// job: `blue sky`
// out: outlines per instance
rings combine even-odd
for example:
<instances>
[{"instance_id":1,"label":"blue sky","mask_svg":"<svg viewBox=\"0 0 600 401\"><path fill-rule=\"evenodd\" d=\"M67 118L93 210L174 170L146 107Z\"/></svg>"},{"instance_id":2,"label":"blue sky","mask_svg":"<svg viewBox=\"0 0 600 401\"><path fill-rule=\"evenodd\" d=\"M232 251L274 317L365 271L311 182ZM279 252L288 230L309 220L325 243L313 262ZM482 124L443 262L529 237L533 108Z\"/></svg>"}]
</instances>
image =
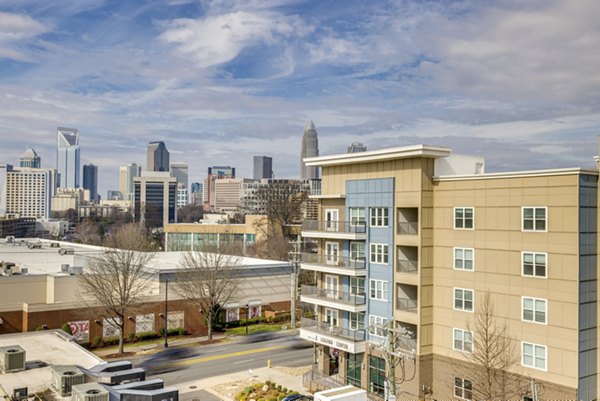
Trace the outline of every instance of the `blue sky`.
<instances>
[{"instance_id":1,"label":"blue sky","mask_svg":"<svg viewBox=\"0 0 600 401\"><path fill-rule=\"evenodd\" d=\"M318 129L321 155L343 152L352 141L362 141L371 150L419 143L448 146L456 153L485 156L488 171L500 171L593 165L600 125L600 23L600 2L593 0L468 1L236 0L196 1L0 0L0 162L14 163L29 145L37 150L45 167L55 166L56 126L68 126L80 129L82 161L99 164L101 195L118 186L118 166L131 162L145 163L145 147L149 140L164 140L174 161L189 161L192 180L201 180L210 164L236 165L239 175L252 176L252 155L273 155L276 176L295 177L299 172L299 146L303 126L310 117Z\"/></svg>"}]
</instances>

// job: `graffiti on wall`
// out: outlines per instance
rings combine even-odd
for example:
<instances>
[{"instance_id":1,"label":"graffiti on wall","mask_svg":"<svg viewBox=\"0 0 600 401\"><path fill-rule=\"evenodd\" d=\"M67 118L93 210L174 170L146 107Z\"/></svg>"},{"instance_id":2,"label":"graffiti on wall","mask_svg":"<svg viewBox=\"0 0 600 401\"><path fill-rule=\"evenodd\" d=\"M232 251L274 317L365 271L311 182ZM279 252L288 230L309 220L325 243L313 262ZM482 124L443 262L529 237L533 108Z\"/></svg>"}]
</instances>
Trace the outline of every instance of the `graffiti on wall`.
<instances>
[{"instance_id":1,"label":"graffiti on wall","mask_svg":"<svg viewBox=\"0 0 600 401\"><path fill-rule=\"evenodd\" d=\"M258 306L250 306L250 318L256 318L261 316L261 305L256 305Z\"/></svg>"},{"instance_id":2,"label":"graffiti on wall","mask_svg":"<svg viewBox=\"0 0 600 401\"><path fill-rule=\"evenodd\" d=\"M104 338L111 337L116 337L120 335L120 330L119 325L114 323L121 323L121 319L117 317L109 319L103 319L103 336Z\"/></svg>"},{"instance_id":3,"label":"graffiti on wall","mask_svg":"<svg viewBox=\"0 0 600 401\"><path fill-rule=\"evenodd\" d=\"M184 312L182 311L176 311L172 312L168 312L167 317L167 328L169 329L184 328Z\"/></svg>"},{"instance_id":4,"label":"graffiti on wall","mask_svg":"<svg viewBox=\"0 0 600 401\"><path fill-rule=\"evenodd\" d=\"M232 309L227 309L226 320L228 322L239 320L239 308L230 308Z\"/></svg>"},{"instance_id":5,"label":"graffiti on wall","mask_svg":"<svg viewBox=\"0 0 600 401\"><path fill-rule=\"evenodd\" d=\"M73 336L77 342L89 342L89 320L84 320L82 321L76 321L68 322L71 332Z\"/></svg>"},{"instance_id":6,"label":"graffiti on wall","mask_svg":"<svg viewBox=\"0 0 600 401\"><path fill-rule=\"evenodd\" d=\"M146 332L150 332L154 331L155 322L155 318L154 314L144 314L136 316L136 325L135 332L138 333Z\"/></svg>"}]
</instances>

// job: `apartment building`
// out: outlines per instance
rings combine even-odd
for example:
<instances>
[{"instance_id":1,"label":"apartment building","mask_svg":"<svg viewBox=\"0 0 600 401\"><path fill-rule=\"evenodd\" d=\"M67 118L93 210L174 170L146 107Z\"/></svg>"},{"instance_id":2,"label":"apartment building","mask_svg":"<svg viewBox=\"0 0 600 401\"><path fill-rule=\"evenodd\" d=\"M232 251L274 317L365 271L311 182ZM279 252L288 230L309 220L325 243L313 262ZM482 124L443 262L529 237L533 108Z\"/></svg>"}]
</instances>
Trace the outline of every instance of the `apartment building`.
<instances>
[{"instance_id":1,"label":"apartment building","mask_svg":"<svg viewBox=\"0 0 600 401\"><path fill-rule=\"evenodd\" d=\"M317 318L302 320L301 336L317 344L318 371L347 383L360 386L381 397L390 396L390 377L395 377L397 399L475 399L478 389L473 373L480 367L473 361L481 335L475 321L487 298L494 311L494 325L506 328L512 350L517 354L516 363L510 365L510 377L519 378L523 399L533 399L532 388L540 399L596 399L598 386L597 345L597 216L598 171L577 168L486 174L482 158L454 155L446 148L421 145L305 159L307 166L322 167L322 192L312 196L320 201L318 221L304 221L301 235L318 241L318 254L303 254L302 269L318 272L317 285L302 287L301 300L314 306ZM401 361L391 375L389 354Z\"/></svg>"},{"instance_id":2,"label":"apartment building","mask_svg":"<svg viewBox=\"0 0 600 401\"><path fill-rule=\"evenodd\" d=\"M57 174L55 169L44 169L15 167L8 165L0 165L0 214L17 214L22 217L45 218L50 218L51 210L51 199L56 190Z\"/></svg>"}]
</instances>

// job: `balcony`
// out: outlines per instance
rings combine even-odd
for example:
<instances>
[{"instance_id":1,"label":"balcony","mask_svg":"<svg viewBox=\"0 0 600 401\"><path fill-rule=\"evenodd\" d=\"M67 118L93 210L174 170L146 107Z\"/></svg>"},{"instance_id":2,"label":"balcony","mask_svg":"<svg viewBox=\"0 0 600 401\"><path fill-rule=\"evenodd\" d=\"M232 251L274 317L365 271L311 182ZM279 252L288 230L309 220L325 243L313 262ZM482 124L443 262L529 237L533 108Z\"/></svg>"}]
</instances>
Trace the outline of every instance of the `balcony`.
<instances>
[{"instance_id":1,"label":"balcony","mask_svg":"<svg viewBox=\"0 0 600 401\"><path fill-rule=\"evenodd\" d=\"M397 297L396 302L396 308L401 311L413 313L417 313L418 311L418 304L416 299L404 298Z\"/></svg>"},{"instance_id":2,"label":"balcony","mask_svg":"<svg viewBox=\"0 0 600 401\"><path fill-rule=\"evenodd\" d=\"M347 351L351 353L357 353L364 352L365 348L365 330L351 330L337 326L333 326L323 322L319 322L312 319L302 318L301 322L300 337L312 341Z\"/></svg>"},{"instance_id":3,"label":"balcony","mask_svg":"<svg viewBox=\"0 0 600 401\"><path fill-rule=\"evenodd\" d=\"M397 234L402 235L418 235L418 208L397 208Z\"/></svg>"},{"instance_id":4,"label":"balcony","mask_svg":"<svg viewBox=\"0 0 600 401\"><path fill-rule=\"evenodd\" d=\"M302 269L342 275L355 276L366 276L366 261L364 257L356 259L350 259L349 257L337 255L337 256L323 254L307 253L302 253Z\"/></svg>"},{"instance_id":5,"label":"balcony","mask_svg":"<svg viewBox=\"0 0 600 401\"><path fill-rule=\"evenodd\" d=\"M418 248L413 246L397 246L397 257L396 270L398 273L413 274L418 274Z\"/></svg>"},{"instance_id":6,"label":"balcony","mask_svg":"<svg viewBox=\"0 0 600 401\"><path fill-rule=\"evenodd\" d=\"M396 327L398 335L395 336L396 346L401 349L408 351L417 350L417 327L416 325L404 322L397 322Z\"/></svg>"},{"instance_id":7,"label":"balcony","mask_svg":"<svg viewBox=\"0 0 600 401\"><path fill-rule=\"evenodd\" d=\"M302 223L302 236L312 238L348 239L351 240L366 240L366 222L334 221L323 221L309 220Z\"/></svg>"},{"instance_id":8,"label":"balcony","mask_svg":"<svg viewBox=\"0 0 600 401\"><path fill-rule=\"evenodd\" d=\"M398 260L397 263L397 272L401 273L416 274L418 273L418 262L415 260Z\"/></svg>"},{"instance_id":9,"label":"balcony","mask_svg":"<svg viewBox=\"0 0 600 401\"><path fill-rule=\"evenodd\" d=\"M366 310L366 294L354 294L347 292L325 289L312 286L303 285L301 288L301 301L326 307L353 312L362 312Z\"/></svg>"}]
</instances>

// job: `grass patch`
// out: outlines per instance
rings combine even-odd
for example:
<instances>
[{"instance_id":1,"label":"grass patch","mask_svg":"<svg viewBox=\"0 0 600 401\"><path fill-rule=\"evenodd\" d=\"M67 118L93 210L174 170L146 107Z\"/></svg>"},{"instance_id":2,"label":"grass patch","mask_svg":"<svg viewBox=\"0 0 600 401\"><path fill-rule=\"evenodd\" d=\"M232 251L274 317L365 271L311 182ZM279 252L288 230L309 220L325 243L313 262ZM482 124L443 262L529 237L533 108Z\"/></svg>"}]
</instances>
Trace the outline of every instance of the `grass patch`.
<instances>
[{"instance_id":1,"label":"grass patch","mask_svg":"<svg viewBox=\"0 0 600 401\"><path fill-rule=\"evenodd\" d=\"M275 323L259 323L261 324L248 325L248 333L251 334L261 332L277 331L281 331L283 326L289 326L285 324ZM230 335L245 335L246 331L246 327L244 326L234 328L228 329L227 328L226 333Z\"/></svg>"}]
</instances>

